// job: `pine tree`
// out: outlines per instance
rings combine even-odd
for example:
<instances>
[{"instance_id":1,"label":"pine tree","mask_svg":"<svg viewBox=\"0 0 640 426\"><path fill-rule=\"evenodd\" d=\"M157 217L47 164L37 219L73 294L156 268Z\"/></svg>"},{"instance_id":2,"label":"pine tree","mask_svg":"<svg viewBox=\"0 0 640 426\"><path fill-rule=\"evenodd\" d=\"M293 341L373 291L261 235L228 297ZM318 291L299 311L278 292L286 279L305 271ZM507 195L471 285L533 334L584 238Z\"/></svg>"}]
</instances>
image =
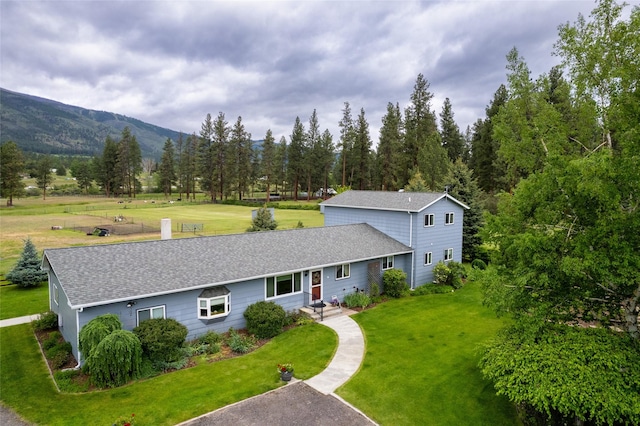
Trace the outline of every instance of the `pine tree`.
<instances>
[{"instance_id":1,"label":"pine tree","mask_svg":"<svg viewBox=\"0 0 640 426\"><path fill-rule=\"evenodd\" d=\"M6 275L6 279L16 285L25 288L38 286L43 281L47 280L47 272L41 269L41 260L34 245L31 240L27 237L21 257L15 267Z\"/></svg>"},{"instance_id":2,"label":"pine tree","mask_svg":"<svg viewBox=\"0 0 640 426\"><path fill-rule=\"evenodd\" d=\"M305 143L305 129L298 116L296 118L292 133L290 137L290 143L288 149L288 168L289 180L293 186L294 201L298 199L298 189L302 179L304 179L306 166L305 161L306 154Z\"/></svg>"},{"instance_id":3,"label":"pine tree","mask_svg":"<svg viewBox=\"0 0 640 426\"><path fill-rule=\"evenodd\" d=\"M462 157L464 149L464 139L454 119L454 114L452 110L452 106L449 98L446 98L444 102L442 111L440 115L441 134L442 145L446 150L450 161L453 162Z\"/></svg>"},{"instance_id":4,"label":"pine tree","mask_svg":"<svg viewBox=\"0 0 640 426\"><path fill-rule=\"evenodd\" d=\"M22 153L14 141L8 141L0 145L0 182L1 196L7 198L7 207L13 206L13 197L21 195L24 191L24 186L21 174L26 170Z\"/></svg>"},{"instance_id":5,"label":"pine tree","mask_svg":"<svg viewBox=\"0 0 640 426\"><path fill-rule=\"evenodd\" d=\"M380 130L380 136L376 156L377 154L376 174L379 178L378 184L383 191L389 190L393 191L399 189L400 161L401 161L400 154L403 136L402 123L402 114L398 104L388 103L386 115L382 119L382 126Z\"/></svg>"},{"instance_id":6,"label":"pine tree","mask_svg":"<svg viewBox=\"0 0 640 426\"><path fill-rule=\"evenodd\" d=\"M36 174L36 184L43 192L43 200L46 199L46 190L49 185L53 182L53 174L51 171L51 166L52 164L51 157L47 156L43 156L37 161L35 170Z\"/></svg>"},{"instance_id":7,"label":"pine tree","mask_svg":"<svg viewBox=\"0 0 640 426\"><path fill-rule=\"evenodd\" d=\"M163 148L163 153L159 167L160 185L166 197L171 196L172 188L176 181L175 160L175 149L172 140L168 137Z\"/></svg>"},{"instance_id":8,"label":"pine tree","mask_svg":"<svg viewBox=\"0 0 640 426\"><path fill-rule=\"evenodd\" d=\"M260 166L261 174L265 178L266 192L266 201L270 202L270 185L275 176L276 160L276 151L275 140L271 129L268 129L263 142Z\"/></svg>"},{"instance_id":9,"label":"pine tree","mask_svg":"<svg viewBox=\"0 0 640 426\"><path fill-rule=\"evenodd\" d=\"M277 227L277 223L272 217L270 209L266 205L257 210L256 214L252 221L252 226L246 232L253 232L275 230Z\"/></svg>"}]
</instances>

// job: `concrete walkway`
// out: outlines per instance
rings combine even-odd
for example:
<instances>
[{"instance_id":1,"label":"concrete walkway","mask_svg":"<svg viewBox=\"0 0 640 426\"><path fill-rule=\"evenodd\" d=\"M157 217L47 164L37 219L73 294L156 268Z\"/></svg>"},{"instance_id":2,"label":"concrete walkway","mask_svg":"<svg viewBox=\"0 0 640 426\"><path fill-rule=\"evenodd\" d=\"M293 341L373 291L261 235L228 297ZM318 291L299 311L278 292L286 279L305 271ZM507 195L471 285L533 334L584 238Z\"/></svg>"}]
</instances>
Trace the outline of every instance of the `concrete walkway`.
<instances>
[{"instance_id":1,"label":"concrete walkway","mask_svg":"<svg viewBox=\"0 0 640 426\"><path fill-rule=\"evenodd\" d=\"M4 327L22 324L29 323L35 320L39 319L40 315L38 314L34 314L36 315L33 315L18 317L2 320L0 320L0 327Z\"/></svg>"},{"instance_id":2,"label":"concrete walkway","mask_svg":"<svg viewBox=\"0 0 640 426\"><path fill-rule=\"evenodd\" d=\"M359 326L353 319L346 315L328 318L319 324L332 328L338 335L339 341L337 350L333 358L328 367L319 374L305 381L308 385L325 394L330 394L347 381L352 375L356 373L360 366L364 357L364 352L365 348L363 335Z\"/></svg>"}]
</instances>

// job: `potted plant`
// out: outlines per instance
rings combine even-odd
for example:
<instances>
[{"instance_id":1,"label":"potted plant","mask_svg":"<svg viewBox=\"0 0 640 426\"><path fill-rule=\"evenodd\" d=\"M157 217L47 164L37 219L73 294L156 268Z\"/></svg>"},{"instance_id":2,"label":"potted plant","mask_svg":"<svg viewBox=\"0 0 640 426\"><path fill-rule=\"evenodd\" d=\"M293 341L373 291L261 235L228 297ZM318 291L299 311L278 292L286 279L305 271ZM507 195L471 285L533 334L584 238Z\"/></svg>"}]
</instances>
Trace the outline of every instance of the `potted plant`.
<instances>
[{"instance_id":1,"label":"potted plant","mask_svg":"<svg viewBox=\"0 0 640 426\"><path fill-rule=\"evenodd\" d=\"M293 365L290 363L286 363L282 364L278 364L278 372L280 373L281 379L281 380L286 381L290 381L292 377L294 372Z\"/></svg>"}]
</instances>

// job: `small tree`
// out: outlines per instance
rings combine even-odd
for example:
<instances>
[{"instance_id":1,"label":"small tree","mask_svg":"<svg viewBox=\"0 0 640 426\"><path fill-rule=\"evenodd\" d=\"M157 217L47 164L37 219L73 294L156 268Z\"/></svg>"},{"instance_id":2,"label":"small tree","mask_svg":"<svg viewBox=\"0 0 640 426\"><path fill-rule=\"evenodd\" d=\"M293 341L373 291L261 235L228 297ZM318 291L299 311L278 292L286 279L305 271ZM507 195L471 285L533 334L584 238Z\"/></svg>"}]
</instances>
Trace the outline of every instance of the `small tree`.
<instances>
[{"instance_id":1,"label":"small tree","mask_svg":"<svg viewBox=\"0 0 640 426\"><path fill-rule=\"evenodd\" d=\"M91 367L90 371L92 379L97 386L102 387L113 387L120 386L135 378L139 375L142 363L142 348L139 338L133 333L126 330L116 330L107 336L91 351L90 360Z\"/></svg>"},{"instance_id":2,"label":"small tree","mask_svg":"<svg viewBox=\"0 0 640 426\"><path fill-rule=\"evenodd\" d=\"M91 368L89 359L92 350L97 347L100 342L114 331L122 329L122 324L118 316L114 314L107 314L96 317L83 326L79 334L79 349L83 356L87 362L87 368Z\"/></svg>"},{"instance_id":3,"label":"small tree","mask_svg":"<svg viewBox=\"0 0 640 426\"><path fill-rule=\"evenodd\" d=\"M383 279L384 293L391 297L398 298L403 296L408 292L409 288L406 282L407 275L402 271L398 269L391 269L384 272Z\"/></svg>"},{"instance_id":4,"label":"small tree","mask_svg":"<svg viewBox=\"0 0 640 426\"><path fill-rule=\"evenodd\" d=\"M36 249L31 240L27 237L21 257L15 267L6 275L6 279L17 285L17 286L25 288L38 286L41 282L47 280L47 272L41 269L41 262Z\"/></svg>"},{"instance_id":5,"label":"small tree","mask_svg":"<svg viewBox=\"0 0 640 426\"><path fill-rule=\"evenodd\" d=\"M255 216L252 221L252 226L246 231L251 232L274 230L277 228L277 222L273 218L269 209L268 209L266 205L258 209L258 210Z\"/></svg>"},{"instance_id":6,"label":"small tree","mask_svg":"<svg viewBox=\"0 0 640 426\"><path fill-rule=\"evenodd\" d=\"M286 316L285 310L279 305L273 302L260 301L248 306L244 313L248 331L259 338L271 338L277 335L281 332L285 322Z\"/></svg>"},{"instance_id":7,"label":"small tree","mask_svg":"<svg viewBox=\"0 0 640 426\"><path fill-rule=\"evenodd\" d=\"M133 331L137 336L141 342L143 351L154 362L173 362L181 358L181 353L180 349L185 341L188 331L186 327L173 318L155 318L143 321Z\"/></svg>"}]
</instances>

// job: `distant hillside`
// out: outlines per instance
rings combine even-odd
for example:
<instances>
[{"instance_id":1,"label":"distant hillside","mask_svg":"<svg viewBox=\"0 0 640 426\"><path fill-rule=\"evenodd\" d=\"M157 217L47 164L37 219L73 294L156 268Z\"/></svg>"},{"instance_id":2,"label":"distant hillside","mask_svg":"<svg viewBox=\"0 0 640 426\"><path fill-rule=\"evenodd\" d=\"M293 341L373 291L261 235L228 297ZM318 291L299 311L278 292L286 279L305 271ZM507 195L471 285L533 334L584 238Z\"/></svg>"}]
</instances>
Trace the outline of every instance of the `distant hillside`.
<instances>
[{"instance_id":1,"label":"distant hillside","mask_svg":"<svg viewBox=\"0 0 640 426\"><path fill-rule=\"evenodd\" d=\"M144 157L160 158L163 146L167 138L171 138L174 142L180 137L178 132L149 124L136 119L109 112L90 110L46 99L14 92L0 88L0 143L11 139L25 152L30 152L71 155L92 155L101 153L108 134L117 141L123 129L128 126L140 145Z\"/></svg>"}]
</instances>

